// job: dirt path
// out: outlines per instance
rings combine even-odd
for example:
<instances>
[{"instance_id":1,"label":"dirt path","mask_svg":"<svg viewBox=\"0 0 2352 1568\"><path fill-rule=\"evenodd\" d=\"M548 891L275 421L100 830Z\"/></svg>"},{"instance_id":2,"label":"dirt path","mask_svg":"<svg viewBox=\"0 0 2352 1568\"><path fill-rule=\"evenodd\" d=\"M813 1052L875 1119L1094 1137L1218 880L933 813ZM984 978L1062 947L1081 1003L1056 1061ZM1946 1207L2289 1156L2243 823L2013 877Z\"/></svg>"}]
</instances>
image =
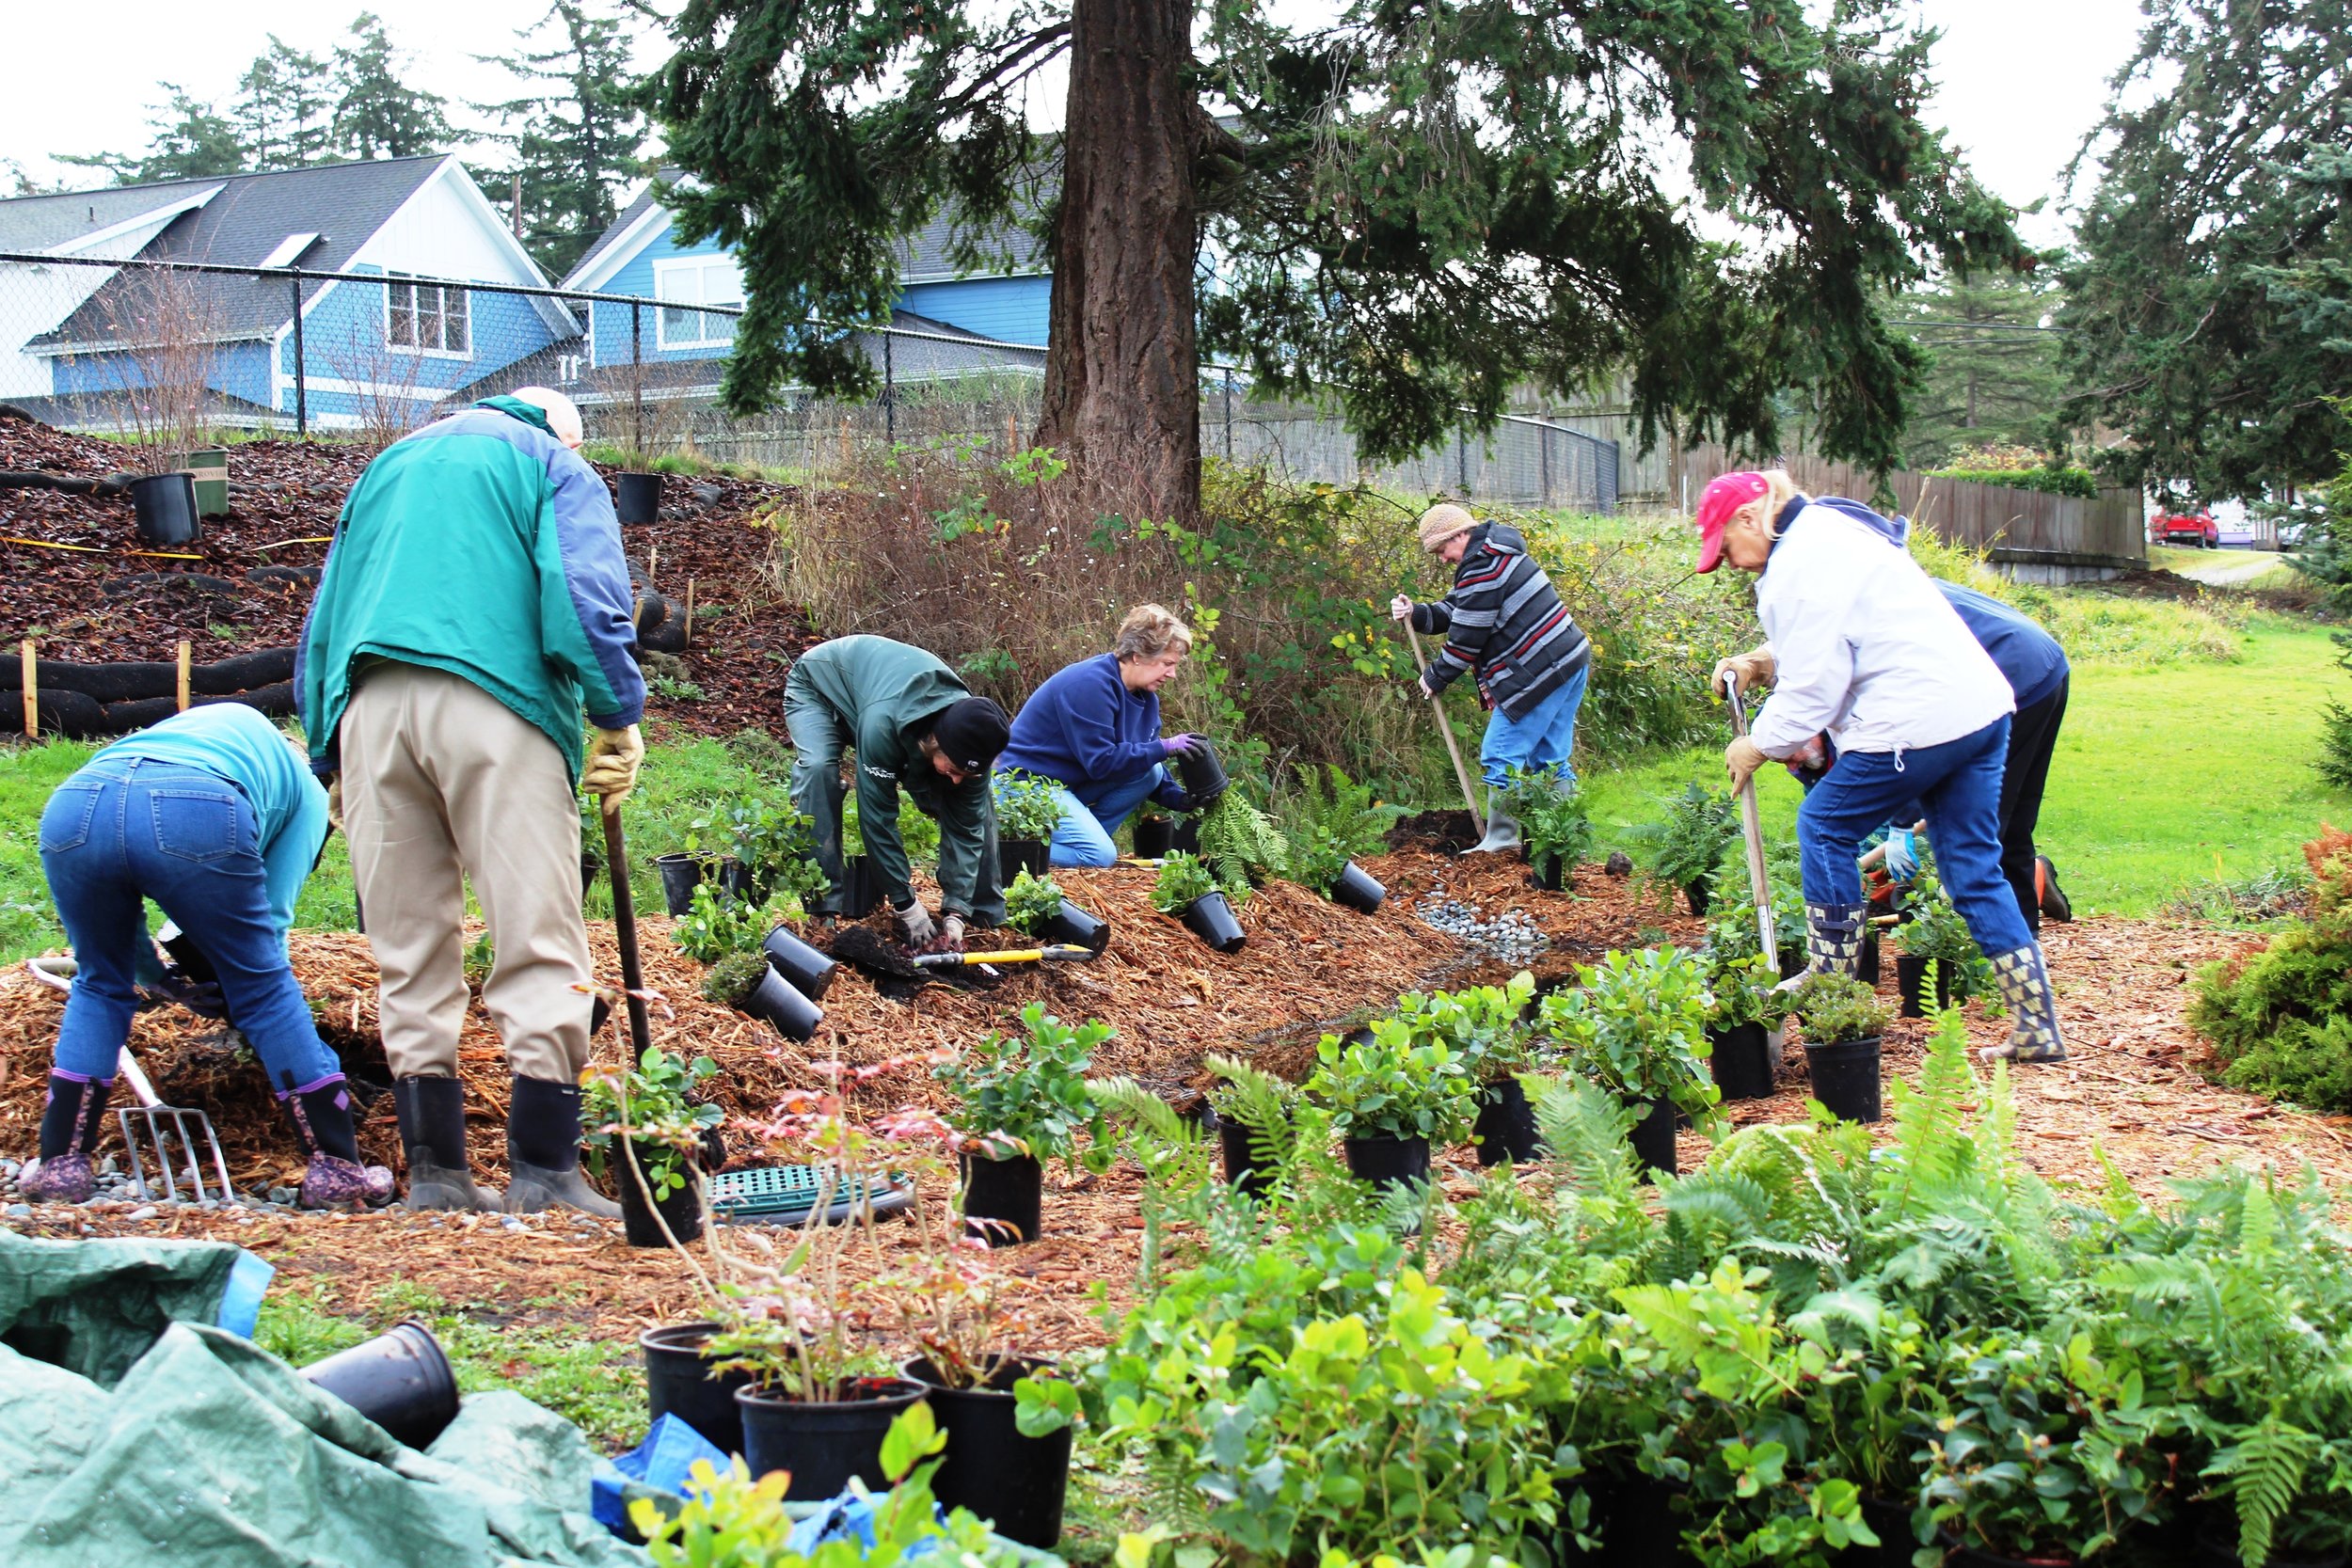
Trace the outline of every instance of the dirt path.
<instances>
[{"instance_id":1,"label":"dirt path","mask_svg":"<svg viewBox=\"0 0 2352 1568\"><path fill-rule=\"evenodd\" d=\"M2218 553L2212 560L2175 568L2178 575L2210 586L2230 586L2249 582L2265 575L2283 562L2284 556L2269 551Z\"/></svg>"}]
</instances>

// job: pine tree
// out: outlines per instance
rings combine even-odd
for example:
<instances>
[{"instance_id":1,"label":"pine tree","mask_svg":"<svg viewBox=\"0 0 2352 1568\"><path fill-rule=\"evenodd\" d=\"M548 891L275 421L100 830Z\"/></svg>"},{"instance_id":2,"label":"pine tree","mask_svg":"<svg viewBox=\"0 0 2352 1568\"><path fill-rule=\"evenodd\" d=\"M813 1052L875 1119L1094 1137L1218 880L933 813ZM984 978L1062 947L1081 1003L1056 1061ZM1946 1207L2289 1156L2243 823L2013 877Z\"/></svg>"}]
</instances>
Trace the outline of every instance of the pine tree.
<instances>
[{"instance_id":1,"label":"pine tree","mask_svg":"<svg viewBox=\"0 0 2352 1568\"><path fill-rule=\"evenodd\" d=\"M136 159L118 154L56 154L60 164L101 169L112 175L119 185L230 175L245 170L247 152L233 122L174 84L161 83L168 97L167 104L150 113L151 142L145 152Z\"/></svg>"},{"instance_id":2,"label":"pine tree","mask_svg":"<svg viewBox=\"0 0 2352 1568\"><path fill-rule=\"evenodd\" d=\"M407 87L397 76L400 58L375 14L363 12L353 22L350 41L338 46L333 55L332 78L337 96L332 115L332 148L335 157L361 160L407 157L436 152L453 138L445 115L445 98Z\"/></svg>"},{"instance_id":3,"label":"pine tree","mask_svg":"<svg viewBox=\"0 0 2352 1568\"><path fill-rule=\"evenodd\" d=\"M519 129L496 138L513 150L513 164L494 175L499 187L520 175L523 242L550 277L562 277L616 215L615 190L622 181L637 173L648 126L639 88L629 73L629 39L616 16L593 14L588 0L555 0L549 13L516 36L526 42L551 24L562 35L545 50L525 49L494 60L525 81L550 85L547 92L474 107Z\"/></svg>"},{"instance_id":4,"label":"pine tree","mask_svg":"<svg viewBox=\"0 0 2352 1568\"><path fill-rule=\"evenodd\" d=\"M1880 304L1936 261L1955 270L2023 259L2009 217L1919 117L1931 41L1896 0L1847 0L1834 8L1624 0L1346 5L1335 22L1293 22L1276 0L686 0L654 96L673 158L698 181L670 198L687 234L719 238L742 261L749 298L723 389L736 410L758 408L792 382L843 394L870 390L876 374L838 324L883 322L897 294L902 242L944 209L953 214L969 264L1009 226L1028 221L1052 248L1053 292L1041 440L1061 447L1104 511L1183 516L1197 506L1199 364L1202 351L1241 358L1264 390L1336 389L1367 458L1425 450L1462 421L1491 427L1515 387L1566 392L1622 370L1648 435L1674 420L1687 436L1778 445L1781 393L1798 391L1822 451L1887 467L1898 461L1909 391L1925 356L1885 323ZM1066 57L1071 81L1060 132L1041 139L1029 125L1040 78Z\"/></svg>"},{"instance_id":5,"label":"pine tree","mask_svg":"<svg viewBox=\"0 0 2352 1568\"><path fill-rule=\"evenodd\" d=\"M330 155L332 103L328 67L315 56L293 49L271 34L266 51L255 59L239 83L239 95L230 110L244 144L249 169L256 171L302 167L326 161Z\"/></svg>"},{"instance_id":6,"label":"pine tree","mask_svg":"<svg viewBox=\"0 0 2352 1568\"><path fill-rule=\"evenodd\" d=\"M1946 463L1960 449L1994 444L2032 447L2047 444L2069 386L2058 367L2058 337L2046 321L2057 301L2055 281L2042 272L2018 277L1947 277L1901 296L1897 307L1906 333L1931 356L1912 411L1903 444L1909 467L1926 469Z\"/></svg>"}]
</instances>

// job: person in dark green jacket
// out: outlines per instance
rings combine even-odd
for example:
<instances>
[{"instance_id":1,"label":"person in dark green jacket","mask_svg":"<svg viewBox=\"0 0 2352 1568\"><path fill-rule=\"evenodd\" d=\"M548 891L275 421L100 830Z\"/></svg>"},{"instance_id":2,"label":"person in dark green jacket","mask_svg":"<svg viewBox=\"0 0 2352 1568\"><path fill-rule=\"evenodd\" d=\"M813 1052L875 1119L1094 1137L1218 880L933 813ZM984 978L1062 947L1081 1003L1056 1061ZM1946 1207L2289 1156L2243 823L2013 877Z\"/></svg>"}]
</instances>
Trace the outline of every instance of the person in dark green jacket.
<instances>
[{"instance_id":1,"label":"person in dark green jacket","mask_svg":"<svg viewBox=\"0 0 2352 1568\"><path fill-rule=\"evenodd\" d=\"M995 702L974 696L944 662L924 650L877 636L851 636L818 644L800 657L787 677L783 709L796 755L790 788L796 807L814 821L819 863L832 885L815 912L838 914L843 879L841 763L845 750L854 750L860 827L868 855L898 916L899 934L909 946L961 950L966 922L997 925L1004 915L989 771L1007 742L1010 723ZM897 827L901 789L940 824L941 920L935 924L912 890L909 862Z\"/></svg>"}]
</instances>

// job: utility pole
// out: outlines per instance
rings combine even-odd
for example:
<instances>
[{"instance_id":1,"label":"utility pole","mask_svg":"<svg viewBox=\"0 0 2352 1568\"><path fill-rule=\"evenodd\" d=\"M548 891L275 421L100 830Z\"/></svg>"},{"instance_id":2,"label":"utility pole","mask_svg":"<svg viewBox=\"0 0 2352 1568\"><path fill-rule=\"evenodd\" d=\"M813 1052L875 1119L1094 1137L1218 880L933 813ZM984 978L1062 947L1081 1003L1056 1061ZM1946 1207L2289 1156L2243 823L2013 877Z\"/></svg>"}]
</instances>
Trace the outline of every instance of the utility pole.
<instances>
[{"instance_id":1,"label":"utility pole","mask_svg":"<svg viewBox=\"0 0 2352 1568\"><path fill-rule=\"evenodd\" d=\"M523 234L522 199L522 176L517 170L512 178L511 218L512 230L516 239L520 240Z\"/></svg>"}]
</instances>

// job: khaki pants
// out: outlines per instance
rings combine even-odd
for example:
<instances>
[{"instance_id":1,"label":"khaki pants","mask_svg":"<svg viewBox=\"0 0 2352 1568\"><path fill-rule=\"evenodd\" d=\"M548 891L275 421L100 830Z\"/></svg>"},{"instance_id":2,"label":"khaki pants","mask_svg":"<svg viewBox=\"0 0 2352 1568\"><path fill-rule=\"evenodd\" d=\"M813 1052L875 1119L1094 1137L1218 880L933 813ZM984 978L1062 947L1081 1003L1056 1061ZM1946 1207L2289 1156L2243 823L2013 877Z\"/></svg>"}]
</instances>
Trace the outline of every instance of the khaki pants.
<instances>
[{"instance_id":1,"label":"khaki pants","mask_svg":"<svg viewBox=\"0 0 2352 1568\"><path fill-rule=\"evenodd\" d=\"M463 876L469 878L487 922L496 962L483 993L516 1075L574 1084L588 1058L592 969L582 913L579 804L563 757L548 737L471 682L439 670L383 662L365 672L346 708L340 730L343 808L356 884L380 974L380 1027L393 1075L457 1076L459 1033L469 998L462 953Z\"/></svg>"}]
</instances>

